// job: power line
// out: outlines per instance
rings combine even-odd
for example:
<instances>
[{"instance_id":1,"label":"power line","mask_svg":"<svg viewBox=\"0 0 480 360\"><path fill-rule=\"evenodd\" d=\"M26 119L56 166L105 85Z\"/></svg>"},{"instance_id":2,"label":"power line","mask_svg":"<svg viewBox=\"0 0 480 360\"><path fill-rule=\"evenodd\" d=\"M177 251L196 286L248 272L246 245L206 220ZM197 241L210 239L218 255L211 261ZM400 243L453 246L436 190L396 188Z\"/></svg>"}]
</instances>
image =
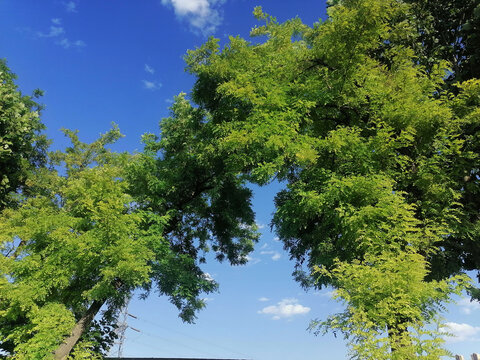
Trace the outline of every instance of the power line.
<instances>
[{"instance_id":1,"label":"power line","mask_svg":"<svg viewBox=\"0 0 480 360\"><path fill-rule=\"evenodd\" d=\"M173 332L186 337L208 345L216 347L234 354L242 356L242 357L251 358L251 357L246 354L243 353L224 346L214 343L204 339L195 337L181 332L176 330L171 329L154 322L135 316L129 314L132 318L136 318L135 319L155 326L161 328L170 332ZM155 336L157 335L152 335Z\"/></svg>"},{"instance_id":2,"label":"power line","mask_svg":"<svg viewBox=\"0 0 480 360\"><path fill-rule=\"evenodd\" d=\"M131 339L128 341L135 343L151 348L156 350L160 350L165 351L165 349L154 345L149 343L145 343L141 341L139 341L137 340L141 337L140 336L133 339ZM173 351L171 351L174 356L181 356L181 354L177 352Z\"/></svg>"},{"instance_id":3,"label":"power line","mask_svg":"<svg viewBox=\"0 0 480 360\"><path fill-rule=\"evenodd\" d=\"M141 333L154 338L160 339L168 343L174 343L183 348L186 348L190 350L195 354L201 353L208 356L213 357L211 356L215 357L217 355L216 354L196 348L190 346L180 341L171 339L172 338L165 338L142 330Z\"/></svg>"}]
</instances>

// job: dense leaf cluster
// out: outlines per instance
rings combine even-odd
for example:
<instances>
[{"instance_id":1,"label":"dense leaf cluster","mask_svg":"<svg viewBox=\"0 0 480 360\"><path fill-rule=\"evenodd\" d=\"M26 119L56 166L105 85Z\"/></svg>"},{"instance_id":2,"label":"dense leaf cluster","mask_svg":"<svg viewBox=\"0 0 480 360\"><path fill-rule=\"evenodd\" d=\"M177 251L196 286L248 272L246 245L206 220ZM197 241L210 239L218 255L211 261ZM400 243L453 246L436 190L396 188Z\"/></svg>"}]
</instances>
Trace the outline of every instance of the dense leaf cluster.
<instances>
[{"instance_id":1,"label":"dense leaf cluster","mask_svg":"<svg viewBox=\"0 0 480 360\"><path fill-rule=\"evenodd\" d=\"M422 334L413 332L434 320L442 301L464 286L464 278L455 276L465 270L478 270L479 212L479 154L478 150L480 82L475 79L445 87L448 65L439 49L432 64L426 64L418 46L429 52L420 23L412 17L415 8L398 1L347 0L333 2L328 11L329 19L310 28L296 18L281 24L258 8L253 13L266 24L252 30L252 36L262 36L266 40L253 43L234 37L221 51L214 38L186 56L188 70L197 76L192 98L210 114L209 122L216 126L221 151L252 181L263 184L275 177L287 183L286 188L278 193L272 225L297 264L296 277L306 286L333 286L347 306L346 312L333 317L323 325L344 331L352 340L352 353L359 358L371 358L372 346L378 350L373 358L434 358L440 355L438 334L432 330L430 347L421 347L417 341ZM377 337L383 333L389 334L384 343ZM399 282L390 281L398 276Z\"/></svg>"},{"instance_id":2,"label":"dense leaf cluster","mask_svg":"<svg viewBox=\"0 0 480 360\"><path fill-rule=\"evenodd\" d=\"M186 55L187 70L197 77L189 102L183 93L175 99L170 116L160 123L160 135L145 134L143 153L134 155L113 153L106 147L121 136L116 127L91 144L81 143L75 131L64 131L73 144L63 152L50 153L51 168L41 167L45 146L35 102L19 93L5 64L1 63L0 112L0 169L6 169L0 185L0 274L0 348L17 359L40 359L93 358L111 343L111 325L116 312L136 289L168 296L184 321L193 321L196 311L204 306L201 294L216 290L218 285L201 270L209 250L218 260L243 265L258 238L248 182L264 185L276 179L286 185L275 197L276 210L271 223L296 265L294 276L306 287L332 286L346 311L312 323L314 331L341 331L349 341L353 359L437 359L444 354L441 328L432 328L450 296L470 286L465 270L480 270L480 81L478 77L478 3L472 0L445 4L427 0L330 0L327 20L309 27L296 18L281 24L257 7L253 14L265 24L251 30L255 43L233 36L222 50L214 38ZM102 307L107 310L103 319L90 324Z\"/></svg>"},{"instance_id":3,"label":"dense leaf cluster","mask_svg":"<svg viewBox=\"0 0 480 360\"><path fill-rule=\"evenodd\" d=\"M422 0L406 0L405 2L412 5L412 12L419 36L418 40L420 44L417 48L420 61L428 70L440 59L447 60L452 68L447 80L447 84L466 81L473 78L480 78L480 70L478 65L480 61L480 2L476 0L450 0L446 1Z\"/></svg>"},{"instance_id":4,"label":"dense leaf cluster","mask_svg":"<svg viewBox=\"0 0 480 360\"><path fill-rule=\"evenodd\" d=\"M172 117L161 122L162 134L160 141L153 135L145 135L145 153L133 155L111 152L107 147L122 136L116 126L91 144L82 143L75 131L64 130L72 145L62 152L49 153L50 168L40 167L31 171L26 183L31 191L16 194L16 205L3 210L0 217L0 331L0 349L16 359L66 359L68 355L76 359L93 358L108 350L108 346L112 344L115 314L136 289L143 290L146 297L152 290L167 296L178 309L181 319L192 323L198 310L205 306L202 294L215 291L219 285L200 269L207 252L213 250L218 260L226 259L233 264L244 264L258 237L250 202L251 191L244 186L245 180L231 172L215 150L214 144L207 142L209 128L202 129L201 114L180 97L172 110Z\"/></svg>"},{"instance_id":5,"label":"dense leaf cluster","mask_svg":"<svg viewBox=\"0 0 480 360\"><path fill-rule=\"evenodd\" d=\"M45 153L47 146L46 138L41 133L45 126L40 122L39 114L42 107L33 100L42 94L40 90L35 90L33 97L22 95L14 82L16 77L9 69L4 60L0 60L0 210L14 203L10 195L20 189L27 191L24 187L29 171L45 162Z\"/></svg>"}]
</instances>

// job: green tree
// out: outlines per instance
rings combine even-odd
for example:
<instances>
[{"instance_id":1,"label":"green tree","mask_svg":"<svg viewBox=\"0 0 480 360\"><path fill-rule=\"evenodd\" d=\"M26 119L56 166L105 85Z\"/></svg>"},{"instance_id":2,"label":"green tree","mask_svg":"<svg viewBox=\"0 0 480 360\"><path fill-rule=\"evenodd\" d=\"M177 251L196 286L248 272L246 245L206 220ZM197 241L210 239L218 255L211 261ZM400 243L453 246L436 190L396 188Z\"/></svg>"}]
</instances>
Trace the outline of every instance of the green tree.
<instances>
[{"instance_id":1,"label":"green tree","mask_svg":"<svg viewBox=\"0 0 480 360\"><path fill-rule=\"evenodd\" d=\"M480 38L480 2L476 0L450 0L446 1L422 0L405 0L412 5L411 12L415 17L413 21L417 28L419 46L416 47L419 58L423 65L429 70L440 60L445 60L449 62L452 71L448 78L447 83L462 82L474 78L480 78L480 52L479 48Z\"/></svg>"},{"instance_id":2,"label":"green tree","mask_svg":"<svg viewBox=\"0 0 480 360\"><path fill-rule=\"evenodd\" d=\"M37 166L44 164L47 144L46 138L41 133L44 127L40 120L39 115L41 108L33 99L42 95L41 90L35 90L32 97L22 95L13 81L17 78L7 66L5 60L0 60L0 185L0 210L13 204L12 194L18 190L27 191L25 184L29 172Z\"/></svg>"},{"instance_id":3,"label":"green tree","mask_svg":"<svg viewBox=\"0 0 480 360\"><path fill-rule=\"evenodd\" d=\"M0 260L0 346L16 359L39 359L94 358L98 355L93 350L98 347L88 333L92 320L103 306L109 316L122 305L134 289L143 289L146 296L153 289L165 296L179 309L182 320L190 322L194 320L196 311L205 305L199 295L217 290L217 284L204 274L199 265L200 260L192 244L199 235L192 234L184 239L171 233L180 221L175 218L201 223L215 218L213 194L219 199L231 196L212 193L212 197L204 196L203 190L196 187L179 189L188 193L192 202L199 196L209 207L197 212L179 207L172 202L176 195L163 196L176 190L175 178L161 178L167 174L156 173L146 165L155 160L153 152L146 155L113 154L105 147L120 137L119 131L115 128L90 145L82 143L75 132L65 131L73 143L66 151L53 153L50 157L57 169L39 169L30 180L34 186L34 196L23 196L19 208L4 210L0 218L1 248L3 255ZM237 246L230 233L209 235L213 239L222 238L217 254L226 254L232 263L243 263L256 238L252 214L250 210L243 224L234 235L249 245ZM157 191L143 198L131 191L137 186L132 179L149 181ZM206 251L207 239L202 239L201 250ZM160 211L155 211L154 204L165 204Z\"/></svg>"},{"instance_id":4,"label":"green tree","mask_svg":"<svg viewBox=\"0 0 480 360\"><path fill-rule=\"evenodd\" d=\"M403 2L409 5L405 10L389 20L396 25L403 24L402 31L408 29L409 36L393 36L376 51L377 58L381 61L383 51L397 45L408 46L414 50L416 59L424 68L428 72L432 71L441 61L447 61L450 70L443 85L451 91L456 92L454 84L480 77L479 67L480 55L478 44L480 40L480 2L476 0L446 0L442 1L428 0L404 0ZM343 4L344 0L328 0L327 5L332 6Z\"/></svg>"},{"instance_id":5,"label":"green tree","mask_svg":"<svg viewBox=\"0 0 480 360\"><path fill-rule=\"evenodd\" d=\"M73 346L87 326L90 320L107 300L113 306L120 304L126 293L148 280L149 268L146 262L151 258L152 253L145 238L140 236L138 224L141 220L139 215L131 211L131 200L126 193L126 183L122 180L122 168L128 160L128 156L111 154L103 146L118 138L120 132L113 130L91 145L82 144L74 132L66 132L74 145L64 153L57 152L51 156L55 165L64 165L65 176L55 170L39 169L30 180L35 188L34 196L23 196L19 209L7 209L3 211L0 223L2 251L0 295L2 299L1 328L2 348L10 350L17 359L46 359L73 330Z\"/></svg>"},{"instance_id":6,"label":"green tree","mask_svg":"<svg viewBox=\"0 0 480 360\"><path fill-rule=\"evenodd\" d=\"M160 214L168 214L168 220L164 229L165 236L169 238L175 251L196 258L198 255L201 262L205 260L203 254L212 250L219 261L226 259L233 264L243 264L247 262L247 254L253 250L253 245L258 239L255 222L255 215L251 208L251 190L246 187L245 177L239 175L235 168L228 163L219 151L214 125L204 120L207 116L204 110L192 107L183 94L176 98L171 110L172 116L161 121L161 137L150 134L144 135L145 151L130 167L129 174L130 191L133 195L140 209L154 217ZM147 227L151 227L152 223L146 223Z\"/></svg>"},{"instance_id":7,"label":"green tree","mask_svg":"<svg viewBox=\"0 0 480 360\"><path fill-rule=\"evenodd\" d=\"M452 293L458 293L458 284L465 280L461 277L456 277L446 281L435 281L425 282L425 278L428 274L428 265L423 256L412 251L386 251L380 254L365 254L364 261L342 262L337 260L331 272L321 268L314 269L316 274L329 277L333 286L337 289L334 297L344 303L345 308L343 312L331 315L325 320L316 320L310 324L315 333L340 332L344 334L350 345L350 353L354 359L398 360L409 359L437 360L443 355L451 355L441 347L443 342L442 336L446 335L445 330L438 327L441 323L435 315L443 309L443 305Z\"/></svg>"},{"instance_id":8,"label":"green tree","mask_svg":"<svg viewBox=\"0 0 480 360\"><path fill-rule=\"evenodd\" d=\"M480 267L470 252L478 252L478 210L467 200L471 193L478 193L478 113L479 81L473 80L460 86L458 95L442 91L448 64L439 61L427 71L408 44L416 38L410 7L401 1L344 0L328 8L329 19L310 28L296 18L281 24L258 8L253 13L266 24L253 29L251 34L262 38L253 44L236 36L220 51L217 40L212 39L186 57L188 70L197 77L191 97L208 115L203 122L211 124L218 139L218 151L226 161L253 182L265 184L275 177L288 185L276 196L276 210L272 223L291 256L297 263L295 277L306 286L334 286L347 305L347 312L333 317L326 324L335 329L343 329L352 339L352 354L358 358L437 358L442 352L437 332L424 329L428 323L437 321L436 315L450 295L464 286L465 277L455 277L463 270ZM361 330L367 321L372 335L367 338ZM431 335L427 345L419 340L424 334Z\"/></svg>"},{"instance_id":9,"label":"green tree","mask_svg":"<svg viewBox=\"0 0 480 360\"><path fill-rule=\"evenodd\" d=\"M457 117L469 119L459 124L462 128L460 137L464 142L464 150L479 154L479 137L478 110L480 103L478 99L478 83L474 80L480 78L480 13L480 2L476 0L453 1L406 0L411 6L412 23L416 26L417 37L414 45L415 55L427 72L443 61L447 61L450 70L442 87L455 94L462 93L451 102L451 108ZM433 272L442 276L446 273L451 273L460 269L471 270L480 270L478 239L479 235L478 214L480 210L480 194L478 185L479 165L478 159L460 157L450 173L450 178L455 178L464 193L460 200L464 210L461 223L462 234L458 234L454 241L446 241L440 245L445 249L432 260L432 265L436 268ZM480 291L471 287L472 296L480 301ZM477 276L480 281L480 271Z\"/></svg>"}]
</instances>

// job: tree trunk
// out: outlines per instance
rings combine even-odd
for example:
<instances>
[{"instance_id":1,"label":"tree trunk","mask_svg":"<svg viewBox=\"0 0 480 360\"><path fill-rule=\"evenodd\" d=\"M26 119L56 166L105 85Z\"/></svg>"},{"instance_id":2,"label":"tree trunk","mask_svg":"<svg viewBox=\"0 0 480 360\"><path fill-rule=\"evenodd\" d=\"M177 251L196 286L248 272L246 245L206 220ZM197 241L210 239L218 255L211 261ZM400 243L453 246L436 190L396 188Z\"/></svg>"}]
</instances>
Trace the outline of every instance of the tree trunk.
<instances>
[{"instance_id":1,"label":"tree trunk","mask_svg":"<svg viewBox=\"0 0 480 360\"><path fill-rule=\"evenodd\" d=\"M79 340L82 335L88 327L93 319L105 302L103 301L95 300L88 309L85 313L78 321L74 327L69 337L67 337L61 345L55 350L54 355L54 360L65 360Z\"/></svg>"},{"instance_id":2,"label":"tree trunk","mask_svg":"<svg viewBox=\"0 0 480 360\"><path fill-rule=\"evenodd\" d=\"M397 328L393 325L389 325L388 327L387 325L388 332L388 336L390 340L390 345L392 355L393 354L402 346L399 342L399 332Z\"/></svg>"},{"instance_id":3,"label":"tree trunk","mask_svg":"<svg viewBox=\"0 0 480 360\"><path fill-rule=\"evenodd\" d=\"M411 349L410 348L412 344L408 334L408 330L406 324L408 322L403 319L400 319L395 323L387 326L388 336L390 340L390 344L392 359L397 359L405 357L405 352L409 353Z\"/></svg>"}]
</instances>

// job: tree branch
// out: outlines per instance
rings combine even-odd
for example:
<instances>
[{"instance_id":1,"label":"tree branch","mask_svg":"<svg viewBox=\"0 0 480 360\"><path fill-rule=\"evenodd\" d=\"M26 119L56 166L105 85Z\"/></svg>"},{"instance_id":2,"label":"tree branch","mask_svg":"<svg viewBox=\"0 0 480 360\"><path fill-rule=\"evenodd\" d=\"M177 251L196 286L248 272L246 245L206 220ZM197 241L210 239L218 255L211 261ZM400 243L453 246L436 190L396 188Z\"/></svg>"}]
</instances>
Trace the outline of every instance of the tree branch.
<instances>
[{"instance_id":1,"label":"tree branch","mask_svg":"<svg viewBox=\"0 0 480 360\"><path fill-rule=\"evenodd\" d=\"M62 344L55 350L54 355L54 360L66 360L66 359L85 331L87 329L91 322L105 302L105 300L95 300L93 302L85 313L78 321L72 330L70 336L66 338Z\"/></svg>"}]
</instances>

